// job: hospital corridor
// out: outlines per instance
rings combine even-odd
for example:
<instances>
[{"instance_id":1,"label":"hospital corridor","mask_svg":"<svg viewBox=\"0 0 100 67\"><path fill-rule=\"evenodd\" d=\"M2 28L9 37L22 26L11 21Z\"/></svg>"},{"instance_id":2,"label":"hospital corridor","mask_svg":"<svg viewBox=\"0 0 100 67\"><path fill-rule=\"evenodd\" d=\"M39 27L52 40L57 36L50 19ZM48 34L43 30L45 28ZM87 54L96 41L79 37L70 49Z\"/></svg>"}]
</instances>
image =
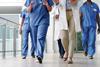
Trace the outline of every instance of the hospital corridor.
<instances>
[{"instance_id":1,"label":"hospital corridor","mask_svg":"<svg viewBox=\"0 0 100 67\"><path fill-rule=\"evenodd\" d=\"M94 17L95 15L92 15L98 13L99 17L99 18L98 22L100 22L100 0L76 0L77 2L77 6L76 3L71 3L71 5L73 6L69 7L69 2L68 1L73 1L75 0L0 0L0 67L100 67L100 23L96 23L92 24L93 25L94 25L92 32L89 33L85 39L85 35L82 34L86 34L85 27L83 31L82 27L85 25L87 24L88 27L88 22L87 23L83 23L83 26L82 26L81 22L80 24L81 20L84 22L88 21L86 20L83 19L89 19L91 26L91 23L96 21L92 21L89 18L89 16L90 15ZM86 1L91 1L96 2L91 6L87 6L90 4L84 2ZM89 46L86 49L88 51L85 51L85 46L84 44L86 44ZM96 9L93 10L96 12L91 11L92 7L93 8L95 8L96 6ZM91 49L90 45L92 43L96 45L94 47L93 44ZM89 11L91 12L88 14L87 12L87 15L84 13L87 11ZM97 7L96 4L97 4L99 9L97 10L96 11ZM67 5L68 3L67 7L65 2L68 2ZM67 24L62 23L64 22L67 22ZM68 33L68 37L66 41L66 39ZM63 22L61 23L59 25L59 22ZM87 32L88 32L91 30L89 29ZM93 49L95 51L92 51L92 47ZM88 9L88 10L85 9L85 7ZM83 18L81 18L81 14ZM88 41L85 43L86 40ZM97 27L94 26L98 25L97 26ZM66 27L66 29L63 28ZM60 18L59 20L57 19ZM94 31L94 36L93 34ZM71 7L71 11L70 9Z\"/></svg>"}]
</instances>

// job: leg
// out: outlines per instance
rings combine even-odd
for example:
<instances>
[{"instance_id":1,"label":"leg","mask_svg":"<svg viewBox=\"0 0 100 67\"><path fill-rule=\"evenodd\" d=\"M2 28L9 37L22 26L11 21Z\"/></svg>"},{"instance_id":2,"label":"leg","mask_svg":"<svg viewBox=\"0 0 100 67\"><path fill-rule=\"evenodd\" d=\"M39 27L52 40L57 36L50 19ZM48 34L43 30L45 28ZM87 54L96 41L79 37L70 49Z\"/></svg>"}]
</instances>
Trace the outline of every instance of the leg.
<instances>
[{"instance_id":1,"label":"leg","mask_svg":"<svg viewBox=\"0 0 100 67\"><path fill-rule=\"evenodd\" d=\"M33 57L33 53L36 57L37 44L37 31L38 27L36 26L31 26L31 33L30 31L31 37L32 45L31 50L31 54Z\"/></svg>"},{"instance_id":2,"label":"leg","mask_svg":"<svg viewBox=\"0 0 100 67\"><path fill-rule=\"evenodd\" d=\"M28 33L29 35L28 29L28 25L26 24L23 25L22 36L22 53L23 59L25 59L27 55L28 49Z\"/></svg>"},{"instance_id":3,"label":"leg","mask_svg":"<svg viewBox=\"0 0 100 67\"><path fill-rule=\"evenodd\" d=\"M63 58L65 52L62 44L61 39L59 39L58 41L57 39L59 49L60 57Z\"/></svg>"},{"instance_id":4,"label":"leg","mask_svg":"<svg viewBox=\"0 0 100 67\"><path fill-rule=\"evenodd\" d=\"M84 51L84 55L87 56L88 48L88 27L83 27L82 32L82 46Z\"/></svg>"},{"instance_id":5,"label":"leg","mask_svg":"<svg viewBox=\"0 0 100 67\"><path fill-rule=\"evenodd\" d=\"M40 25L38 26L37 39L37 55L36 55L38 59L38 60L43 59L43 54L45 45L45 41L48 28L48 25ZM41 61L38 62L43 63Z\"/></svg>"},{"instance_id":6,"label":"leg","mask_svg":"<svg viewBox=\"0 0 100 67\"><path fill-rule=\"evenodd\" d=\"M90 57L93 57L93 56L95 52L95 47L96 35L96 29L92 27L91 26L89 30L89 34L88 47L88 53ZM91 59L93 58L89 58Z\"/></svg>"},{"instance_id":7,"label":"leg","mask_svg":"<svg viewBox=\"0 0 100 67\"><path fill-rule=\"evenodd\" d=\"M31 55L34 59L35 57L35 48L36 48L34 43L33 40L33 34L34 34L36 33L32 33L32 31L30 27L30 31L31 43Z\"/></svg>"},{"instance_id":8,"label":"leg","mask_svg":"<svg viewBox=\"0 0 100 67\"><path fill-rule=\"evenodd\" d=\"M74 48L76 44L76 36L75 27L75 23L73 18L73 14L72 11L68 11L67 13L69 17L68 21L69 29L69 41L68 54L68 63L72 63L73 54L74 52Z\"/></svg>"},{"instance_id":9,"label":"leg","mask_svg":"<svg viewBox=\"0 0 100 67\"><path fill-rule=\"evenodd\" d=\"M64 52L65 51L63 58L64 56L64 61L66 61L68 56L68 52L69 40L68 30L61 30L60 35L62 36L60 36L62 43L62 44L64 48Z\"/></svg>"}]
</instances>

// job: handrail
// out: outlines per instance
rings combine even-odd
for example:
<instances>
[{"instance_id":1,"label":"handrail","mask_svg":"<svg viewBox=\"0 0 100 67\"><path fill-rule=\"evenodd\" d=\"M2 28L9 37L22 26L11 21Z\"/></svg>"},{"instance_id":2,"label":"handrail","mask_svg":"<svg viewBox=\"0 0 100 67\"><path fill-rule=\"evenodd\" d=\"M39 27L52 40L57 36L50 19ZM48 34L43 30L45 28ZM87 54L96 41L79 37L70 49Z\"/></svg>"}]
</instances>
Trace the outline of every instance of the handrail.
<instances>
[{"instance_id":1,"label":"handrail","mask_svg":"<svg viewBox=\"0 0 100 67\"><path fill-rule=\"evenodd\" d=\"M10 20L3 17L0 17L2 19L10 22L14 24L19 25L19 24L15 22Z\"/></svg>"}]
</instances>

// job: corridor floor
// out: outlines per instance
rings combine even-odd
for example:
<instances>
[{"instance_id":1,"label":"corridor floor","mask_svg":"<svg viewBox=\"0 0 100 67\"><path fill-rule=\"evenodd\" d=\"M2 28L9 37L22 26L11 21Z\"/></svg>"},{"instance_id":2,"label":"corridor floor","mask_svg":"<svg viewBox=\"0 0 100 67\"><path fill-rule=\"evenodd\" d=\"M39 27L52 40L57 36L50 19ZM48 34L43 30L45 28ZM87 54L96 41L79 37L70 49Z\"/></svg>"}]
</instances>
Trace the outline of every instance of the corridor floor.
<instances>
[{"instance_id":1,"label":"corridor floor","mask_svg":"<svg viewBox=\"0 0 100 67\"><path fill-rule=\"evenodd\" d=\"M22 59L21 56L17 56L16 58L12 57L8 57L5 59L0 59L0 67L100 67L100 42L95 43L97 44L96 47L96 55L95 53L94 59L90 60L87 55L87 57L86 57L81 53L75 53L74 56L73 60L73 64L67 64L67 62L64 62L63 59L59 58L59 55L57 53L53 54L45 54L43 61L43 64L36 63L36 61L34 60L37 60L30 57L25 58L27 59Z\"/></svg>"},{"instance_id":2,"label":"corridor floor","mask_svg":"<svg viewBox=\"0 0 100 67\"><path fill-rule=\"evenodd\" d=\"M60 59L58 54L45 54L44 61L43 59L43 64L36 63L35 60L37 60L30 57L26 57L28 58L24 60L22 59L20 58L22 57L12 58L0 59L0 67L100 67L100 53L99 55L95 55L94 59L92 60L91 60L87 57L83 56L83 54L81 53L75 53L74 56L74 60L73 58L74 63L72 64L67 64L67 62L65 62L61 59Z\"/></svg>"}]
</instances>

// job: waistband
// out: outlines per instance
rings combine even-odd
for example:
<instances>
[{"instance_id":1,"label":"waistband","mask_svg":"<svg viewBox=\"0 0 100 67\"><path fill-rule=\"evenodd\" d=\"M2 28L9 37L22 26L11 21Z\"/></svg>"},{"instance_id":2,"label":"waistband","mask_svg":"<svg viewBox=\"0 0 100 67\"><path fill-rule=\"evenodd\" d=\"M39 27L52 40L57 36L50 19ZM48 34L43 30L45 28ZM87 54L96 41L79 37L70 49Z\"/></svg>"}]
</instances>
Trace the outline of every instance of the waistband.
<instances>
[{"instance_id":1,"label":"waistband","mask_svg":"<svg viewBox=\"0 0 100 67\"><path fill-rule=\"evenodd\" d=\"M72 9L66 9L66 11L72 11Z\"/></svg>"}]
</instances>

